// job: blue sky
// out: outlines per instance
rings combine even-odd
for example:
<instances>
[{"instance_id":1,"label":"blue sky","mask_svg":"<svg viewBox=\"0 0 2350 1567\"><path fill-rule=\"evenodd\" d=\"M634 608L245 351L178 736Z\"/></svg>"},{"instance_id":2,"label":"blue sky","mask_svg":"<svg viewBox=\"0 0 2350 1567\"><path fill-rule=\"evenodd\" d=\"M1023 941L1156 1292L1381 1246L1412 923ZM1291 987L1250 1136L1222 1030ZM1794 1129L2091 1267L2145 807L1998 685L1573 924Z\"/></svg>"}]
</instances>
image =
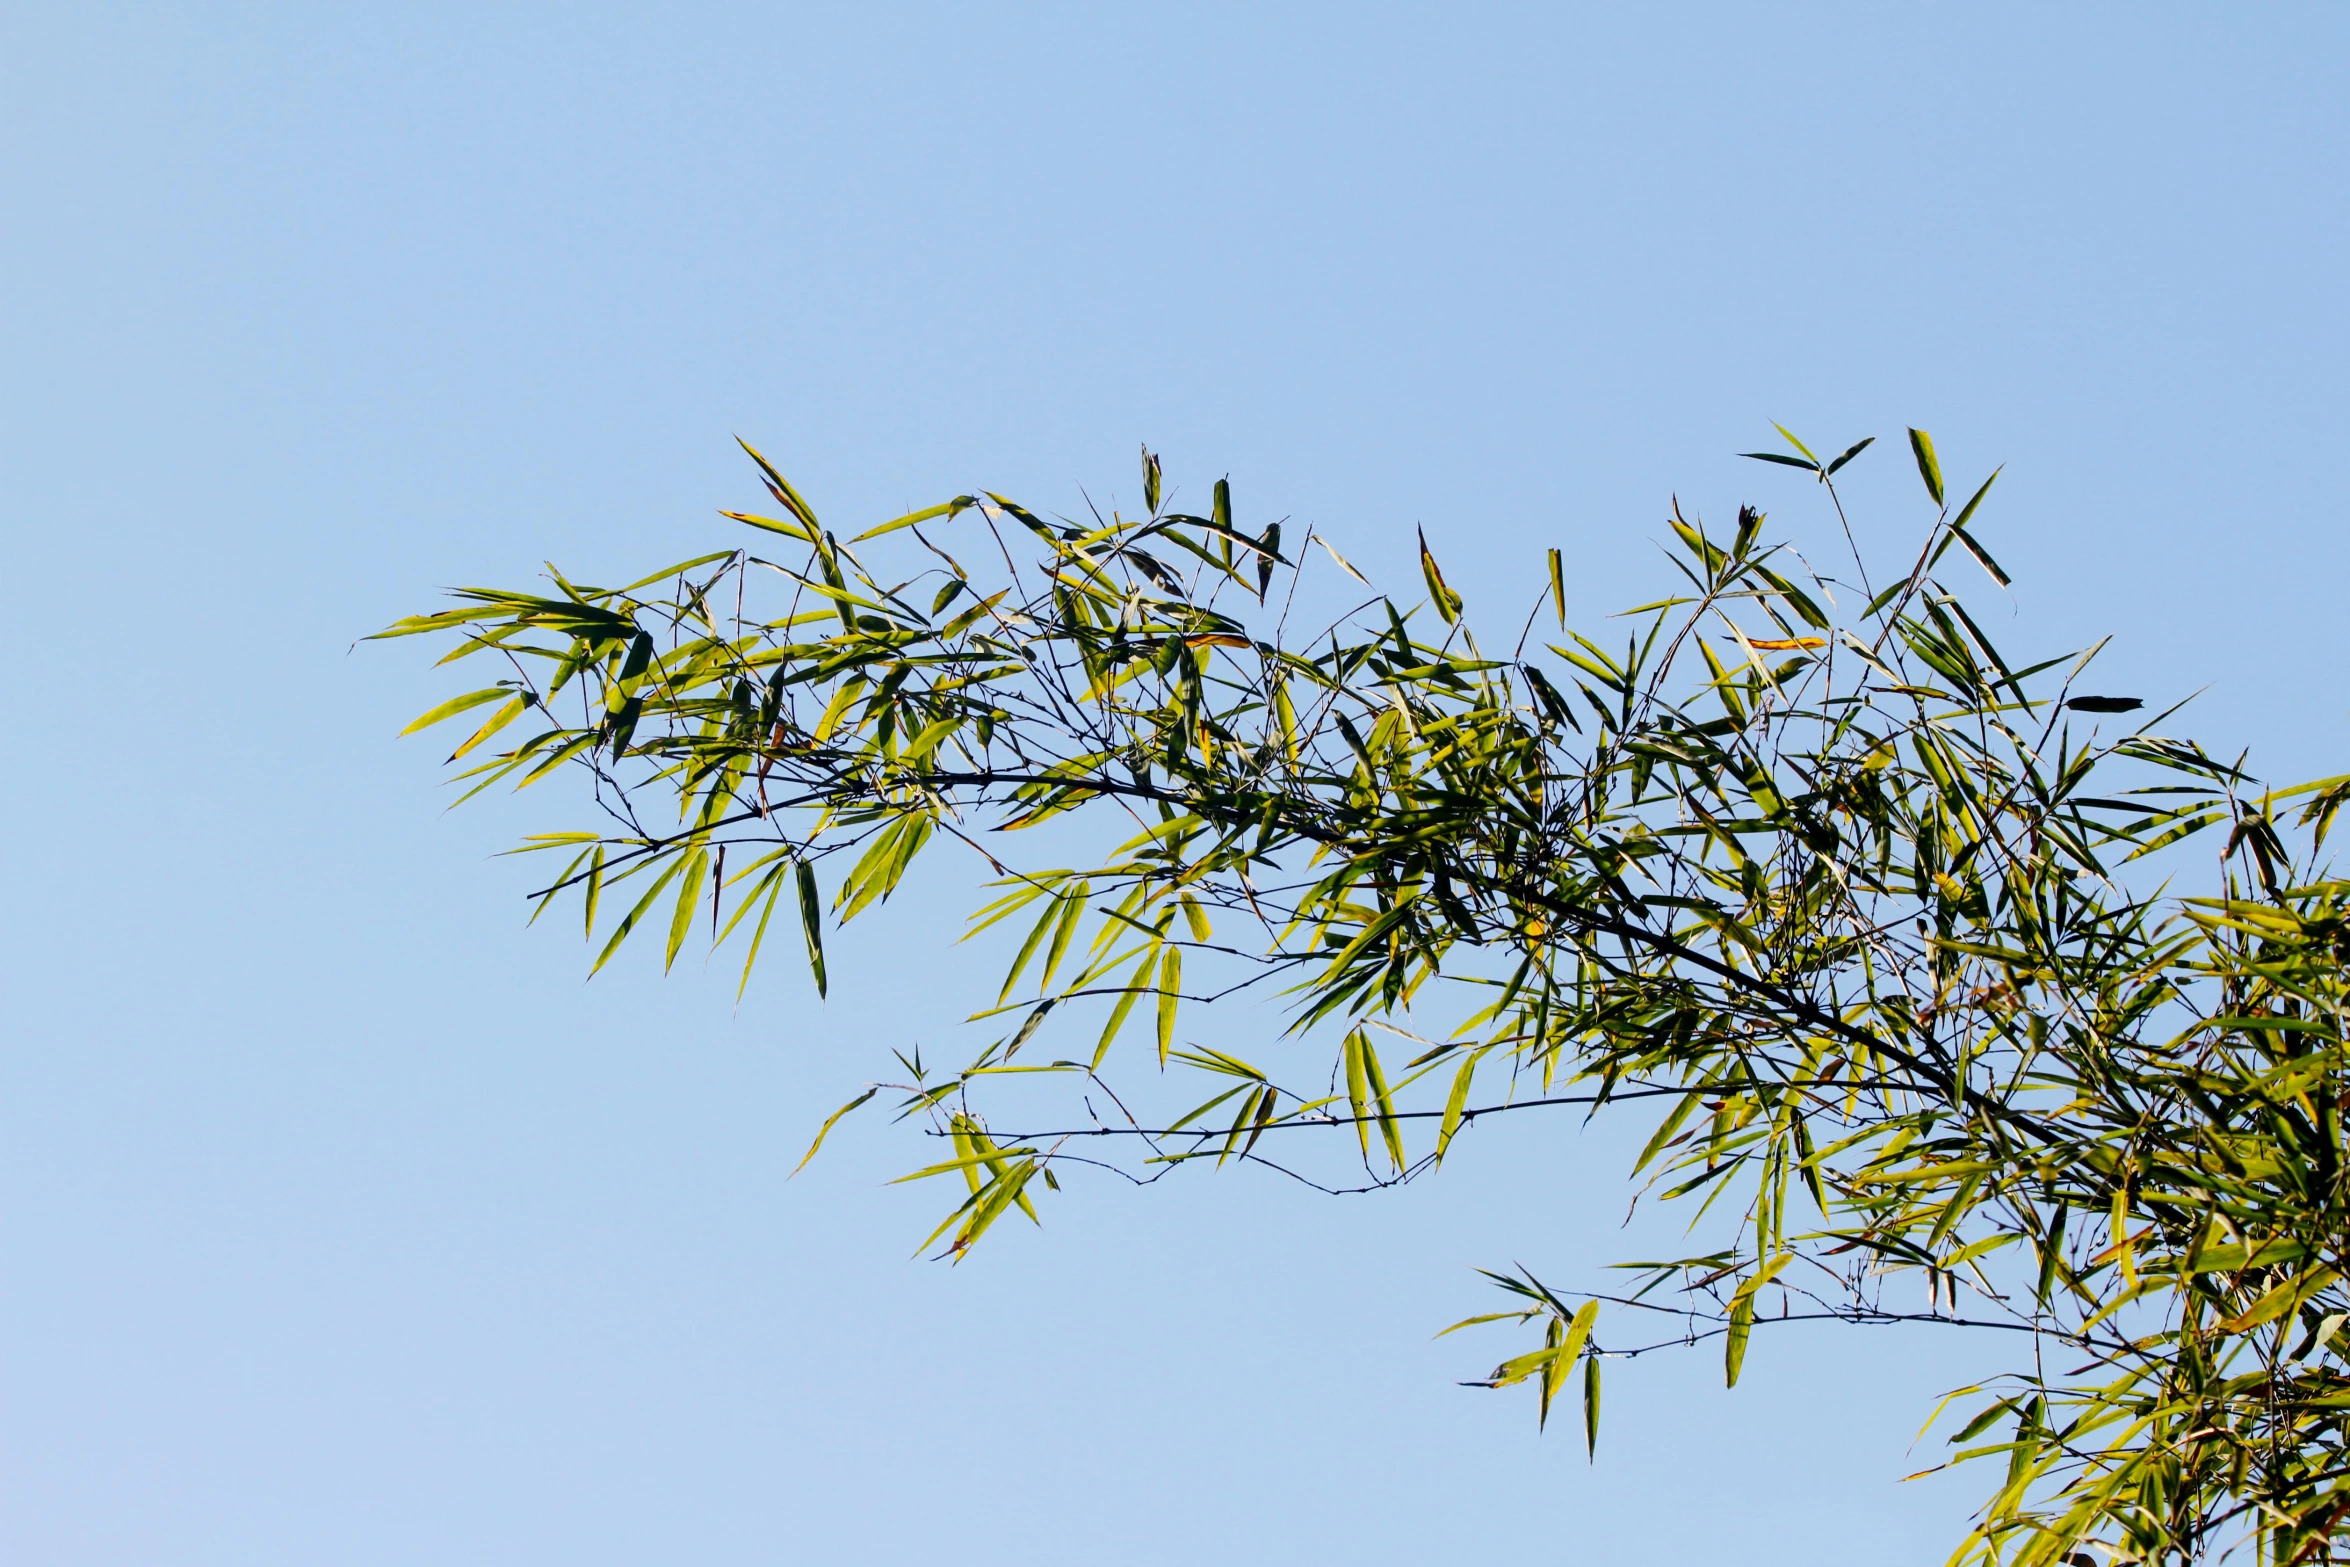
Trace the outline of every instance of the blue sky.
<instances>
[{"instance_id":1,"label":"blue sky","mask_svg":"<svg viewBox=\"0 0 2350 1567\"><path fill-rule=\"evenodd\" d=\"M945 1039L984 978L945 942L975 889L947 873L840 938L827 1005L781 965L736 1013L724 981L625 961L587 985L576 937L521 927L521 873L490 856L532 817L497 804L444 817L433 747L392 737L444 689L411 648L349 645L454 582L521 582L551 557L592 580L732 542L713 509L757 498L734 433L774 455L831 520L867 522L983 484L1055 509L1132 493L1138 440L1194 491L1229 473L1245 515L1309 520L1386 582L1423 525L1472 605L1512 601L1555 544L1584 620L1656 594L1667 497L1717 517L1752 499L1798 543L1829 543L1816 491L1737 458L1783 421L1817 445L1930 427L1956 484L2008 465L1980 530L2017 582L1985 599L2017 647L2059 650L2114 632L2105 686L2160 699L2208 688L2180 725L2287 778L2350 767L2339 627L2344 575L2344 13L2335 7L768 7L88 6L0 9L0 549L16 617L0 971L0 1533L12 1560L46 1563L1164 1562L1536 1558L1835 1563L1929 1558L1954 1540L1973 1482L1896 1484L1933 1398L1993 1366L1983 1347L1884 1334L1761 1337L1734 1394L1710 1355L1638 1362L1612 1377L1599 1463L1513 1398L1460 1389L1501 1347L1429 1334L1489 1302L1470 1269L1521 1261L1568 1281L1627 1254L1622 1136L1552 1124L1481 1132L1437 1181L1377 1201L1322 1199L1250 1174L1066 1195L1049 1223L954 1269L908 1261L936 1195L883 1183L925 1155L911 1135L858 1126L787 1184L812 1127L908 1042ZM1863 534L1894 551L1926 521L1897 440L1851 470Z\"/></svg>"}]
</instances>

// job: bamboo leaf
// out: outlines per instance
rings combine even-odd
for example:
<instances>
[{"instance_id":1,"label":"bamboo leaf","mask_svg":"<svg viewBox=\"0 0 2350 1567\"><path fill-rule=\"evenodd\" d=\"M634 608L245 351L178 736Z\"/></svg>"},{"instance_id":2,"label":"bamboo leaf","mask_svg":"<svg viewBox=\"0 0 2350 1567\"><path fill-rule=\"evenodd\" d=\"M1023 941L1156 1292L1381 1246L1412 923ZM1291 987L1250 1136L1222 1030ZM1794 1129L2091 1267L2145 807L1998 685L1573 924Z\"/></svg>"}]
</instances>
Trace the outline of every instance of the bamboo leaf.
<instances>
[{"instance_id":1,"label":"bamboo leaf","mask_svg":"<svg viewBox=\"0 0 2350 1567\"><path fill-rule=\"evenodd\" d=\"M1461 1124L1466 1102L1481 1051L1469 1053L1456 1071L1440 1125L1435 1154L1436 1162L1440 1166L1450 1142Z\"/></svg>"},{"instance_id":2,"label":"bamboo leaf","mask_svg":"<svg viewBox=\"0 0 2350 1567\"><path fill-rule=\"evenodd\" d=\"M737 436L738 443L760 468L771 491L809 532L811 543L821 533L820 526L812 510L789 483L761 453Z\"/></svg>"},{"instance_id":3,"label":"bamboo leaf","mask_svg":"<svg viewBox=\"0 0 2350 1567\"><path fill-rule=\"evenodd\" d=\"M401 737L418 732L457 714L490 702L514 697L512 690L504 686L495 686L450 699L428 710L409 723L400 733Z\"/></svg>"},{"instance_id":4,"label":"bamboo leaf","mask_svg":"<svg viewBox=\"0 0 2350 1567\"><path fill-rule=\"evenodd\" d=\"M672 858L650 887L622 919L591 967L591 977L606 964L633 930L644 913L666 887L684 868L684 859Z\"/></svg>"},{"instance_id":5,"label":"bamboo leaf","mask_svg":"<svg viewBox=\"0 0 2350 1567\"><path fill-rule=\"evenodd\" d=\"M1028 1146L997 1147L991 1144L949 1160L923 1167L892 1179L888 1184L903 1184L947 1174L962 1174L976 1178L978 1171L1004 1169L1009 1159L1035 1154L1037 1150ZM974 1193L985 1189L985 1183L975 1179Z\"/></svg>"},{"instance_id":6,"label":"bamboo leaf","mask_svg":"<svg viewBox=\"0 0 2350 1567\"><path fill-rule=\"evenodd\" d=\"M1339 566L1351 576L1366 587L1371 587L1370 582L1327 541L1316 534L1315 539Z\"/></svg>"},{"instance_id":7,"label":"bamboo leaf","mask_svg":"<svg viewBox=\"0 0 2350 1567\"><path fill-rule=\"evenodd\" d=\"M1058 998L1047 998L1034 1007L1004 1049L1003 1058L1009 1060L1034 1034L1057 1003Z\"/></svg>"},{"instance_id":8,"label":"bamboo leaf","mask_svg":"<svg viewBox=\"0 0 2350 1567\"><path fill-rule=\"evenodd\" d=\"M1949 535L1957 540L1996 583L2003 588L2012 586L2011 578L1993 557L1959 524L1953 523Z\"/></svg>"},{"instance_id":9,"label":"bamboo leaf","mask_svg":"<svg viewBox=\"0 0 2350 1567\"><path fill-rule=\"evenodd\" d=\"M453 762L461 758L508 725L523 712L535 704L535 699L526 694L518 694L501 706L492 716L452 753L448 760Z\"/></svg>"},{"instance_id":10,"label":"bamboo leaf","mask_svg":"<svg viewBox=\"0 0 2350 1567\"><path fill-rule=\"evenodd\" d=\"M1158 1049L1160 1064L1164 1066L1171 1048L1180 994L1182 962L1180 948L1170 945L1165 950L1160 969L1156 1015Z\"/></svg>"},{"instance_id":11,"label":"bamboo leaf","mask_svg":"<svg viewBox=\"0 0 2350 1567\"><path fill-rule=\"evenodd\" d=\"M1600 1356L1595 1352L1584 1357L1585 1375L1583 1397L1587 1458L1595 1460L1601 1407L1601 1383Z\"/></svg>"},{"instance_id":12,"label":"bamboo leaf","mask_svg":"<svg viewBox=\"0 0 2350 1567\"><path fill-rule=\"evenodd\" d=\"M1458 620L1462 607L1460 596L1449 588L1422 534L1419 541L1419 556L1423 574L1436 610L1446 624L1451 625Z\"/></svg>"},{"instance_id":13,"label":"bamboo leaf","mask_svg":"<svg viewBox=\"0 0 2350 1567\"><path fill-rule=\"evenodd\" d=\"M1362 1034L1359 1049L1371 1096L1378 1109L1379 1129L1394 1170L1400 1175L1407 1163L1390 1091L1376 1052L1366 1034Z\"/></svg>"},{"instance_id":14,"label":"bamboo leaf","mask_svg":"<svg viewBox=\"0 0 2350 1567\"><path fill-rule=\"evenodd\" d=\"M1054 975L1073 937L1090 898L1090 883L1079 882L1076 886L1062 893L1058 900L1058 919L1054 927L1040 982L1040 989L1049 989Z\"/></svg>"},{"instance_id":15,"label":"bamboo leaf","mask_svg":"<svg viewBox=\"0 0 2350 1567\"><path fill-rule=\"evenodd\" d=\"M828 993L821 929L821 910L812 866L803 858L795 864L795 875L801 918L811 972L820 1000Z\"/></svg>"},{"instance_id":16,"label":"bamboo leaf","mask_svg":"<svg viewBox=\"0 0 2350 1567\"><path fill-rule=\"evenodd\" d=\"M1089 1070L1098 1070L1126 1019L1142 994L1154 988L1151 983L1152 970L1160 951L1159 943L1154 942L1147 947L1114 1006L1089 1064Z\"/></svg>"},{"instance_id":17,"label":"bamboo leaf","mask_svg":"<svg viewBox=\"0 0 2350 1567\"><path fill-rule=\"evenodd\" d=\"M584 938L592 941L605 863L605 850L600 844L594 851L583 894Z\"/></svg>"},{"instance_id":18,"label":"bamboo leaf","mask_svg":"<svg viewBox=\"0 0 2350 1567\"><path fill-rule=\"evenodd\" d=\"M1047 901L1010 967L998 998L999 1003L1008 997L1038 949L1062 922L1066 911L1066 899L1056 892Z\"/></svg>"},{"instance_id":19,"label":"bamboo leaf","mask_svg":"<svg viewBox=\"0 0 2350 1567\"><path fill-rule=\"evenodd\" d=\"M954 500L918 510L866 530L852 537L850 543L859 543L936 518L950 517L976 504L972 496L959 496Z\"/></svg>"},{"instance_id":20,"label":"bamboo leaf","mask_svg":"<svg viewBox=\"0 0 2350 1567\"><path fill-rule=\"evenodd\" d=\"M763 943L765 930L784 883L784 866L776 865L767 871L761 883L741 905L727 927L727 935L755 903L760 909L759 918L755 924L739 980L736 1000L738 1004L746 992L749 979Z\"/></svg>"},{"instance_id":21,"label":"bamboo leaf","mask_svg":"<svg viewBox=\"0 0 2350 1567\"><path fill-rule=\"evenodd\" d=\"M1370 1094L1364 1058L1368 1045L1367 1037L1358 1026L1346 1036L1343 1046L1343 1062L1347 1098L1363 1158L1368 1161L1370 1130L1369 1120Z\"/></svg>"},{"instance_id":22,"label":"bamboo leaf","mask_svg":"<svg viewBox=\"0 0 2350 1567\"><path fill-rule=\"evenodd\" d=\"M1852 446L1828 464L1825 471L1831 477L1873 443L1874 437L1866 437Z\"/></svg>"},{"instance_id":23,"label":"bamboo leaf","mask_svg":"<svg viewBox=\"0 0 2350 1567\"><path fill-rule=\"evenodd\" d=\"M804 1155L787 1179L794 1177L813 1159L834 1126L847 1115L872 1099L878 1091L878 1087L872 1087L842 1106L827 1118Z\"/></svg>"},{"instance_id":24,"label":"bamboo leaf","mask_svg":"<svg viewBox=\"0 0 2350 1567\"><path fill-rule=\"evenodd\" d=\"M1921 478L1930 496L1937 506L1944 505L1944 484L1930 434L1914 427L1907 431Z\"/></svg>"},{"instance_id":25,"label":"bamboo leaf","mask_svg":"<svg viewBox=\"0 0 2350 1567\"><path fill-rule=\"evenodd\" d=\"M676 900L667 942L664 963L665 972L671 967L689 932L698 907L699 893L709 865L708 850L697 848L686 859L683 879Z\"/></svg>"}]
</instances>

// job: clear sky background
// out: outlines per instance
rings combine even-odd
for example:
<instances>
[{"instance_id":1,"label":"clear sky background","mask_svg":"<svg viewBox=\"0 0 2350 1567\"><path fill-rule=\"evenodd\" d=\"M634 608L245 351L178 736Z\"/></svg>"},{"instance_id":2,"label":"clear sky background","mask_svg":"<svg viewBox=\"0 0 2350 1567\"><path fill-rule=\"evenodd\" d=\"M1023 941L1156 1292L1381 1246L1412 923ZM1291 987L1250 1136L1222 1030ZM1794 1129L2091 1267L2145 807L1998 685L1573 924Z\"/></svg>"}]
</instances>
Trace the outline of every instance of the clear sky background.
<instances>
[{"instance_id":1,"label":"clear sky background","mask_svg":"<svg viewBox=\"0 0 2350 1567\"><path fill-rule=\"evenodd\" d=\"M1518 1397L1458 1388L1505 1347L1429 1334L1494 1302L1470 1269L1522 1261L1569 1284L1626 1255L1622 1140L1555 1123L1478 1129L1438 1180L1380 1200L1319 1198L1255 1173L1070 1193L960 1269L907 1260L939 1196L883 1183L929 1153L908 1130L854 1122L806 1175L784 1181L818 1120L914 1040L943 1041L987 981L945 942L973 887L947 875L840 939L829 1005L779 962L737 1014L721 977L624 961L588 986L574 926L522 930L523 870L489 857L528 819L498 806L443 816L435 746L392 736L448 687L411 645L349 645L454 582L523 583L549 556L592 581L734 542L713 510L759 499L732 433L764 446L835 523L857 526L982 484L1054 509L1132 495L1139 440L1192 496L1229 472L1245 522L1298 517L1400 588L1422 523L1474 609L1514 616L1545 546L1563 547L1582 619L1658 594L1667 497L1721 520L1752 499L1798 542L1829 544L1816 488L1736 458L1784 422L1817 444L1890 437L1852 470L1863 533L1896 552L1927 522L1899 428L1930 427L1956 485L2009 465L1979 528L2018 586L1978 596L2015 649L2056 651L2117 632L2101 687L2161 699L2210 688L2178 727L2291 778L2350 768L2343 630L2345 12L2338 6L1031 7L34 5L0 4L0 512L12 666L0 870L0 1553L21 1564L1421 1562L1476 1559L1860 1564L1941 1559L1979 1482L1897 1484L1933 1398L1999 1363L1984 1346L1887 1333L1769 1333L1730 1394L1711 1350L1616 1369L1598 1464Z\"/></svg>"}]
</instances>

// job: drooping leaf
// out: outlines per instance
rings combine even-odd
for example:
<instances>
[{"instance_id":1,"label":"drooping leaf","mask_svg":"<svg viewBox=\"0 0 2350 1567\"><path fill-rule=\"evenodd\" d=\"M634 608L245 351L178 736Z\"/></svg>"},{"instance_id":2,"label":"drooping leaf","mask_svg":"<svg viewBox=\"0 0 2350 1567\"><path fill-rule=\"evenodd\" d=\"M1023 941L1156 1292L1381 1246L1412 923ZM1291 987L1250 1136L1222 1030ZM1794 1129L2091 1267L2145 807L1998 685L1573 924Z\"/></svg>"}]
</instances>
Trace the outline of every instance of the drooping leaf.
<instances>
[{"instance_id":1,"label":"drooping leaf","mask_svg":"<svg viewBox=\"0 0 2350 1567\"><path fill-rule=\"evenodd\" d=\"M827 995L827 981L821 929L821 909L812 865L804 857L795 863L794 872L801 918L811 973L820 999Z\"/></svg>"}]
</instances>

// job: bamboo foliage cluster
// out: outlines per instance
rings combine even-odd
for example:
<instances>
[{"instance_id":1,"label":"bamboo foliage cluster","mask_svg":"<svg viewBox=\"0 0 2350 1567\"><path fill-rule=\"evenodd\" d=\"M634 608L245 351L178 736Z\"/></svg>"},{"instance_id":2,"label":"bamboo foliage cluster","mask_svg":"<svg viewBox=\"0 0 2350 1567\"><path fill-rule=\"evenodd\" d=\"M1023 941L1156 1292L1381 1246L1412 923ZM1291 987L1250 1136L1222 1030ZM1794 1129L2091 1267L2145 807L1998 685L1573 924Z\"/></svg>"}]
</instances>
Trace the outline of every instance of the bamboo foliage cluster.
<instances>
[{"instance_id":1,"label":"bamboo foliage cluster","mask_svg":"<svg viewBox=\"0 0 2350 1567\"><path fill-rule=\"evenodd\" d=\"M2007 581L1977 522L1992 479L1956 503L1925 433L1909 433L1933 517L1917 556L1886 581L1811 572L1748 508L1719 536L1674 508L1675 591L1596 636L1567 628L1565 557L1554 549L1536 614L1559 638L1485 644L1424 538L1416 603L1373 592L1331 625L1290 626L1300 575L1362 582L1325 539L1239 525L1223 482L1204 516L1163 505L1158 460L1144 453L1143 515L1048 520L997 494L964 495L840 540L756 451L773 513L727 513L754 538L616 588L474 589L381 635L436 634L501 678L422 714L413 729L488 710L450 757L471 792L562 775L584 784L596 825L525 840L558 867L535 901L577 900L599 967L648 926L672 964L689 942L738 943L746 985L781 910L822 993L826 926L877 908L934 844L969 848L997 879L972 928L1018 938L1001 991L984 1010L1004 1031L961 1070L940 1073L915 1054L826 1122L888 1094L951 1152L907 1178L948 1178L963 1194L927 1243L956 1258L1076 1167L1118 1166L1145 1180L1200 1160L1298 1167L1297 1136L1337 1136L1365 1186L1430 1172L1479 1118L1551 1107L1656 1117L1634 1175L1690 1211L1702 1254L1626 1265L1621 1286L1573 1292L1499 1273L1516 1320L1542 1335L1481 1382L1533 1385L1542 1419L1579 1371L1585 1440L1597 1444L1602 1362L1670 1344L1717 1341L1734 1385L1756 1327L1789 1320L1936 1321L2007 1335L2015 1372L1953 1396L1954 1458L1990 1465L1992 1492L1956 1560L2187 1562L2248 1541L2265 1562L2333 1560L2350 1530L2344 1001L2350 893L2318 860L2346 781L2275 790L2081 686L2092 653L2023 663L1995 648L1944 571ZM1045 1131L1003 1125L990 1094L1009 1075L1067 1081L1116 1113ZM1286 1043L1201 1042L1184 1032L1204 1002L1254 988L1286 997ZM2207 832L2217 866L2198 898L2147 893L2131 863ZM1017 833L1060 820L1116 845L1075 865L1020 864ZM1135 1113L1132 1068L1203 1078L1206 1100L1180 1117ZM1870 443L1824 460L1793 439L1761 457L1824 487Z\"/></svg>"}]
</instances>

